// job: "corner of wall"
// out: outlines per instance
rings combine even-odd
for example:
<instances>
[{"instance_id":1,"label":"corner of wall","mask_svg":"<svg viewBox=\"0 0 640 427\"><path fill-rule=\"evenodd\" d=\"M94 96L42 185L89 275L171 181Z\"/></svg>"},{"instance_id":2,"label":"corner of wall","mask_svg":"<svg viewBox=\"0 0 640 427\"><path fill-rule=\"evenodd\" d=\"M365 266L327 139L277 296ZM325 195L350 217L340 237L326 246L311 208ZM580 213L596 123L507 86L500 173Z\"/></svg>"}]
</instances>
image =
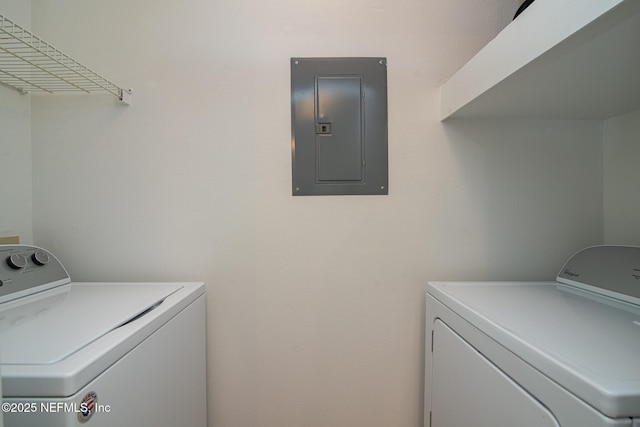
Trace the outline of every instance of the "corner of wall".
<instances>
[{"instance_id":1,"label":"corner of wall","mask_svg":"<svg viewBox=\"0 0 640 427\"><path fill-rule=\"evenodd\" d=\"M604 240L606 244L640 245L640 195L637 190L637 183L640 179L640 170L637 166L640 156L640 110L607 119L603 122L602 135L603 146Z\"/></svg>"}]
</instances>

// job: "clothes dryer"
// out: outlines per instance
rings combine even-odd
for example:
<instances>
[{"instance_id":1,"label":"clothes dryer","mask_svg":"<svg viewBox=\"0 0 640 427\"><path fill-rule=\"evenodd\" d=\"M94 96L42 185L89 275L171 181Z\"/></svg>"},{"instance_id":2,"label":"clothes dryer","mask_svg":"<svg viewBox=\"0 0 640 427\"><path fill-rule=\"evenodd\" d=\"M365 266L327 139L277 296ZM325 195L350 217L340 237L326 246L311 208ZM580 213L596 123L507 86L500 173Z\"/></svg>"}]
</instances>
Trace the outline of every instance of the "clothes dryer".
<instances>
[{"instance_id":1,"label":"clothes dryer","mask_svg":"<svg viewBox=\"0 0 640 427\"><path fill-rule=\"evenodd\" d=\"M435 427L483 426L568 427L640 426L640 247L598 246L579 251L562 268L554 282L434 282L429 284L426 303L425 425Z\"/></svg>"}]
</instances>

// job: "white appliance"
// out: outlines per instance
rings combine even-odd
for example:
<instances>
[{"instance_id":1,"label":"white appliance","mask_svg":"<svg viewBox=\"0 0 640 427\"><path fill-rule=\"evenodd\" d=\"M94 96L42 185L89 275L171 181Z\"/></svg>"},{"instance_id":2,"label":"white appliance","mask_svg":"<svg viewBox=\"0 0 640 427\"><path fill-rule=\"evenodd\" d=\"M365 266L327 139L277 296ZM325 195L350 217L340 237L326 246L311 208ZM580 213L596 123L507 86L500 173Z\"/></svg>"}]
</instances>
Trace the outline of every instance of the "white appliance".
<instances>
[{"instance_id":1,"label":"white appliance","mask_svg":"<svg viewBox=\"0 0 640 427\"><path fill-rule=\"evenodd\" d=\"M85 425L95 427L174 427L179 426L202 427L206 425L205 293L203 283L72 283L62 264L50 253L40 248L23 245L0 245L0 370L2 377L4 427L61 427Z\"/></svg>"},{"instance_id":2,"label":"white appliance","mask_svg":"<svg viewBox=\"0 0 640 427\"><path fill-rule=\"evenodd\" d=\"M554 282L437 282L429 284L426 302L425 426L442 427L481 426L490 427L541 427L554 426L567 427L640 426L640 247L598 246L580 251L565 264Z\"/></svg>"}]
</instances>

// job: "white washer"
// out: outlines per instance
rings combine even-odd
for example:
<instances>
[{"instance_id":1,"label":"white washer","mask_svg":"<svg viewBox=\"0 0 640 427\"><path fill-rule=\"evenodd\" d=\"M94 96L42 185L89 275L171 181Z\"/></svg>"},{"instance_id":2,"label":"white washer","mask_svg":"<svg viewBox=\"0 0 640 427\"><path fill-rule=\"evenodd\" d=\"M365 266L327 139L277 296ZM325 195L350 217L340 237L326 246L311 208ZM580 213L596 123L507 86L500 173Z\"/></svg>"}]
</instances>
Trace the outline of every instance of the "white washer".
<instances>
[{"instance_id":1,"label":"white washer","mask_svg":"<svg viewBox=\"0 0 640 427\"><path fill-rule=\"evenodd\" d=\"M0 370L2 380L4 427L61 427L86 425L97 427L129 426L144 427L206 426L205 295L204 283L84 283L72 282L63 266L52 254L40 248L23 245L0 245Z\"/></svg>"},{"instance_id":2,"label":"white washer","mask_svg":"<svg viewBox=\"0 0 640 427\"><path fill-rule=\"evenodd\" d=\"M598 246L580 251L565 264L555 282L434 282L429 284L426 302L425 426L440 427L482 426L565 427L640 426L640 247Z\"/></svg>"}]
</instances>

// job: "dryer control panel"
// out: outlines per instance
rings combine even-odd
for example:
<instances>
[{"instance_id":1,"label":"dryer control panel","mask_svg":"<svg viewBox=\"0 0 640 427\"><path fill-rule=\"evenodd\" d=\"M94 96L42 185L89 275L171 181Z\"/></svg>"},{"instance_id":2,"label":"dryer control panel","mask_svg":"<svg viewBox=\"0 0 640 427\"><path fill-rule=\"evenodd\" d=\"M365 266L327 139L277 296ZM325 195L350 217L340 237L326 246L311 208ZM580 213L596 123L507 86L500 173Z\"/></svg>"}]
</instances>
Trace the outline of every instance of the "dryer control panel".
<instances>
[{"instance_id":1,"label":"dryer control panel","mask_svg":"<svg viewBox=\"0 0 640 427\"><path fill-rule=\"evenodd\" d=\"M0 245L0 303L71 282L68 273L56 257L46 250L38 247L26 245Z\"/></svg>"},{"instance_id":2,"label":"dryer control panel","mask_svg":"<svg viewBox=\"0 0 640 427\"><path fill-rule=\"evenodd\" d=\"M558 282L580 288L635 304L640 304L640 247L626 246L603 245L586 248L576 253L563 267L556 278Z\"/></svg>"}]
</instances>

